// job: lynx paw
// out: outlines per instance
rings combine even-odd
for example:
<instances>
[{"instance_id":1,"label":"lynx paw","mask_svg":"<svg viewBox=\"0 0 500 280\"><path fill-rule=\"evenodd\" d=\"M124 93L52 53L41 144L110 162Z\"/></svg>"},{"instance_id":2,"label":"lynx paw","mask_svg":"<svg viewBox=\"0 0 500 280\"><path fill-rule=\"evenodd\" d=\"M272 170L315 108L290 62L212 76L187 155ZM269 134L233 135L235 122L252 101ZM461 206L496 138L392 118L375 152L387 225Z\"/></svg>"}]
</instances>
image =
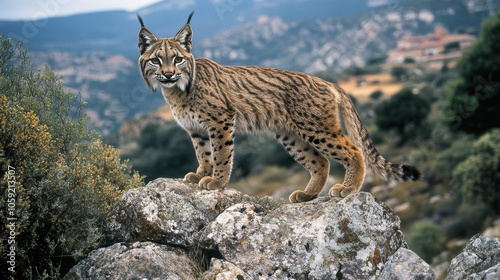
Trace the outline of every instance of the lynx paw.
<instances>
[{"instance_id":1,"label":"lynx paw","mask_svg":"<svg viewBox=\"0 0 500 280\"><path fill-rule=\"evenodd\" d=\"M349 196L347 195L357 192L351 187L346 187L341 184L335 184L329 191L329 195L332 197L344 197Z\"/></svg>"},{"instance_id":2,"label":"lynx paw","mask_svg":"<svg viewBox=\"0 0 500 280\"><path fill-rule=\"evenodd\" d=\"M304 202L309 201L317 197L317 195L314 195L308 194L303 191L297 190L299 191L294 191L290 196L289 198L290 202L295 203Z\"/></svg>"},{"instance_id":3,"label":"lynx paw","mask_svg":"<svg viewBox=\"0 0 500 280\"><path fill-rule=\"evenodd\" d=\"M189 183L200 183L198 182L202 179L199 176L192 172L191 172L187 174L186 174L183 180Z\"/></svg>"},{"instance_id":4,"label":"lynx paw","mask_svg":"<svg viewBox=\"0 0 500 280\"><path fill-rule=\"evenodd\" d=\"M200 188L205 189L211 190L220 189L224 187L224 184L219 180L215 178L208 176L206 176L201 179L199 183Z\"/></svg>"}]
</instances>

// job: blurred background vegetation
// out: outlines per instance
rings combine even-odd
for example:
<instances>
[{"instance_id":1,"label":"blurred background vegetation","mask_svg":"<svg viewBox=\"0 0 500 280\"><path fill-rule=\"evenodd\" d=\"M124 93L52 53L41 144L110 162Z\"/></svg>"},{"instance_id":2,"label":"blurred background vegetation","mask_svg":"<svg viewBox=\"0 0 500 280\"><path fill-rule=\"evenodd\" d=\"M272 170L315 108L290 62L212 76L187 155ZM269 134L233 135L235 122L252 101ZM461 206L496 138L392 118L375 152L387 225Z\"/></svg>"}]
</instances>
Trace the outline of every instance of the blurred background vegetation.
<instances>
[{"instance_id":1,"label":"blurred background vegetation","mask_svg":"<svg viewBox=\"0 0 500 280\"><path fill-rule=\"evenodd\" d=\"M402 220L402 227L411 248L436 268L458 254L471 236L491 229L500 227L500 108L500 12L485 21L478 40L459 58L439 61L440 67L431 67L429 63L406 60L400 64L391 64L382 56L369 59L364 67L352 67L338 72L322 71L318 76L349 89L361 117L379 151L390 161L417 165L425 175L423 181L408 183L387 183L368 174L362 191L369 191L392 208ZM182 178L185 174L196 169L197 163L189 136L174 121L166 108L128 120L119 131L103 140L87 127L88 117L82 112L85 105L78 94L64 90L60 78L47 68L39 70L32 67L25 47L1 36L0 71L0 162L3 171L9 166L16 167L18 246L19 276L26 278L57 279L84 255L102 244L103 227L109 207L127 189L138 187L158 177ZM237 135L231 186L251 195L263 196L270 195L277 199L286 198L293 190L305 188L309 176L273 138L261 135ZM382 87L363 97L356 96L356 90L368 85L382 84L382 75L391 76L387 86L399 88L395 93ZM327 189L335 183L343 180L344 168L333 161ZM0 206L6 210L7 176L2 175ZM9 233L3 222L0 227L2 239ZM3 255L7 247L2 242L0 250ZM6 213L1 211L0 219L6 221Z\"/></svg>"}]
</instances>

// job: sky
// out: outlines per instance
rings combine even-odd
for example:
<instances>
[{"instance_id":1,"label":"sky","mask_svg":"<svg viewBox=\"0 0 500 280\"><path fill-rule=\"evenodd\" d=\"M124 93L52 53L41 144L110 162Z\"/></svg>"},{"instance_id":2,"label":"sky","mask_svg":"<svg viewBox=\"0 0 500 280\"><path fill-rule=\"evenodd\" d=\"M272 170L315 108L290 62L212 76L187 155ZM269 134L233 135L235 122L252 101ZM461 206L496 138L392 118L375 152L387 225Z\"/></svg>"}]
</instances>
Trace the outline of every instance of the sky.
<instances>
[{"instance_id":1,"label":"sky","mask_svg":"<svg viewBox=\"0 0 500 280\"><path fill-rule=\"evenodd\" d=\"M159 2L163 0L0 0L0 20L31 20L59 16L65 16L75 14L99 11L114 10L122 10L133 11L150 5ZM367 0L368 5L373 7L386 4L391 1L398 1L396 0ZM173 0L171 4L176 6L187 0ZM240 0L210 0L215 2L228 1L242 1ZM275 0L253 0L258 2L267 1L277 1ZM334 0L337 1L346 1L344 0ZM306 0L297 0L300 1L308 1ZM191 0L190 3L196 0Z\"/></svg>"},{"instance_id":2,"label":"sky","mask_svg":"<svg viewBox=\"0 0 500 280\"><path fill-rule=\"evenodd\" d=\"M111 10L122 10L133 11L160 1L162 0L77 0L0 0L0 19L5 20L30 20L58 16L62 16L89 12Z\"/></svg>"}]
</instances>

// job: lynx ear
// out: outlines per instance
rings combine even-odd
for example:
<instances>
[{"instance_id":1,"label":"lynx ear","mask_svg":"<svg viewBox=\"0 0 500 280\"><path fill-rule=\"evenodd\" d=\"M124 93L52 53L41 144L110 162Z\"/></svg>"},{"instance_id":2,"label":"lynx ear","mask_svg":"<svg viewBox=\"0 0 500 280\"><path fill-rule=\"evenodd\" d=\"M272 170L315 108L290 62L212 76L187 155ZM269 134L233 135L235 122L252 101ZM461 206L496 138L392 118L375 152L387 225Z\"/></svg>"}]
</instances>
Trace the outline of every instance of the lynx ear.
<instances>
[{"instance_id":1,"label":"lynx ear","mask_svg":"<svg viewBox=\"0 0 500 280\"><path fill-rule=\"evenodd\" d=\"M142 19L138 14L137 16L141 25L141 28L138 35L138 42L139 40L138 47L141 55L146 51L150 49L150 48L157 39L155 35L145 27L144 26Z\"/></svg>"},{"instance_id":2,"label":"lynx ear","mask_svg":"<svg viewBox=\"0 0 500 280\"><path fill-rule=\"evenodd\" d=\"M193 11L189 16L188 20L186 24L177 34L174 39L178 41L180 44L186 51L191 52L192 44L192 38L193 32L190 25L190 21L194 13Z\"/></svg>"}]
</instances>

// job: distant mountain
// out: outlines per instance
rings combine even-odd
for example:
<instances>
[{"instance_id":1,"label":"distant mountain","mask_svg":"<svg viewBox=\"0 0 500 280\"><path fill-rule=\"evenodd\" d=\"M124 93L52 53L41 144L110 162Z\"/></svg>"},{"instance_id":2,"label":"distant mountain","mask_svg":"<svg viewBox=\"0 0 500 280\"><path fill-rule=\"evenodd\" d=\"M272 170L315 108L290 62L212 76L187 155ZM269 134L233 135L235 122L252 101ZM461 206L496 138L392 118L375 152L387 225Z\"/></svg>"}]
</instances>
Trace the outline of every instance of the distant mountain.
<instances>
[{"instance_id":1,"label":"distant mountain","mask_svg":"<svg viewBox=\"0 0 500 280\"><path fill-rule=\"evenodd\" d=\"M163 38L173 36L182 27L191 11L195 10L195 16L192 21L192 26L196 29L194 40L198 41L223 31L228 30L246 23L255 22L258 17L264 14L273 17L279 17L286 21L301 20L338 16L367 11L370 7L366 4L374 0L357 0L343 1L321 0L286 0L264 1L255 0L237 1L214 0L210 1L202 0L165 0L134 12L118 11L97 12L31 21L0 21L0 32L6 35L28 43L32 51L66 51L79 53L88 52L106 52L133 55L137 55L137 36L140 26L136 17L136 13L142 16L147 27Z\"/></svg>"},{"instance_id":2,"label":"distant mountain","mask_svg":"<svg viewBox=\"0 0 500 280\"><path fill-rule=\"evenodd\" d=\"M386 55L388 51L396 46L397 40L409 33L416 34L432 33L435 27L443 27L452 32L463 32L470 29L479 30L482 21L500 8L500 1L482 0L419 0L395 4L361 14L351 16L288 22L278 17L260 16L255 23L250 23L203 40L193 48L195 55L211 58L222 64L251 64L271 66L312 73L325 70L339 70L353 65L362 66L369 58Z\"/></svg>"},{"instance_id":3,"label":"distant mountain","mask_svg":"<svg viewBox=\"0 0 500 280\"><path fill-rule=\"evenodd\" d=\"M321 0L232 1L168 0L139 10L147 27L161 37L172 36L182 27L191 11L195 10L192 25L195 33L193 50L196 57L209 57L221 64L265 65L311 73L323 70L338 70L354 65L363 65L368 58L384 55L396 45L397 40L408 33L421 34L432 32L435 27L444 27L450 31L479 30L482 20L500 9L500 1L490 0L359 0L343 1ZM122 11L112 11L53 18L34 22L26 21L0 21L0 32L6 36L24 40L28 44L32 58L39 67L46 63L57 73L63 75L64 85L74 92L81 92L93 126L104 134L117 130L124 120L141 113L146 113L164 103L160 93L150 93L141 79L137 65L137 33L140 26L134 13Z\"/></svg>"}]
</instances>

